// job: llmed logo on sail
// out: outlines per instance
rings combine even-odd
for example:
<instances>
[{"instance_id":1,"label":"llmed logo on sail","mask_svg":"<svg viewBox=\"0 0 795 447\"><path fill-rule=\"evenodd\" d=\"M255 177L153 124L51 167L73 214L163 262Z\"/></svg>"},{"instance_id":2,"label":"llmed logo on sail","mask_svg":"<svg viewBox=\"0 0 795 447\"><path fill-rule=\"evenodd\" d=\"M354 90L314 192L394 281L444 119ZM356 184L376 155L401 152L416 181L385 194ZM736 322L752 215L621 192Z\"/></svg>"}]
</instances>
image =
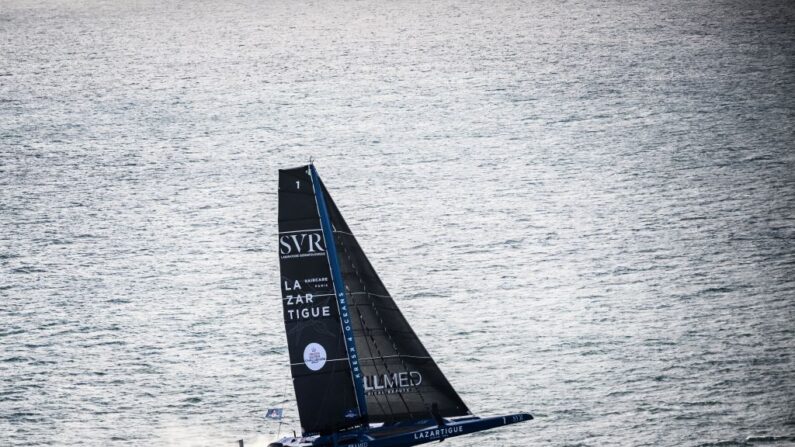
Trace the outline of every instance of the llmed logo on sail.
<instances>
[{"instance_id":1,"label":"llmed logo on sail","mask_svg":"<svg viewBox=\"0 0 795 447\"><path fill-rule=\"evenodd\" d=\"M404 371L390 374L372 375L364 377L364 390L367 395L379 395L408 392L412 387L416 387L421 384L423 379L421 373L417 371Z\"/></svg>"}]
</instances>

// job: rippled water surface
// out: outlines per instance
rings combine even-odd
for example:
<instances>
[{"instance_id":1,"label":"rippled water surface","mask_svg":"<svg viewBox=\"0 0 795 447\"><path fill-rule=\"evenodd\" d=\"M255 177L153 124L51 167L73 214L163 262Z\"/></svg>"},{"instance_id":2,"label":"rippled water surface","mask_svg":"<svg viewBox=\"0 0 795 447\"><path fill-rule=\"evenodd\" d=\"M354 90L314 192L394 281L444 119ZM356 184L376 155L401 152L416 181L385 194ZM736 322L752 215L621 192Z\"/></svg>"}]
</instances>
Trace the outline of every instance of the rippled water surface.
<instances>
[{"instance_id":1,"label":"rippled water surface","mask_svg":"<svg viewBox=\"0 0 795 447\"><path fill-rule=\"evenodd\" d=\"M296 427L281 314L276 236L276 169L305 164L310 155L371 260L413 326L468 405L480 415L529 410L537 420L449 441L452 446L795 445L795 12L791 2L514 1L250 1L1 1L0 8L0 445L235 446L238 438L262 446L278 428L264 419L265 408L284 404Z\"/></svg>"}]
</instances>

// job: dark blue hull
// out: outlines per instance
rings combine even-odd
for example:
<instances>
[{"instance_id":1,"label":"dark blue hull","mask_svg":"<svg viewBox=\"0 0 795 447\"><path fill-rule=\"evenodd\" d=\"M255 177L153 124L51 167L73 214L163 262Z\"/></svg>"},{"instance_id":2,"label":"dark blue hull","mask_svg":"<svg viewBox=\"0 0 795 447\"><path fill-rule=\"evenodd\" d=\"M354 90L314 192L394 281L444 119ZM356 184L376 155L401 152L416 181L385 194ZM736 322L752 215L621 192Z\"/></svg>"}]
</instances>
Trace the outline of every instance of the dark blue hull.
<instances>
[{"instance_id":1,"label":"dark blue hull","mask_svg":"<svg viewBox=\"0 0 795 447\"><path fill-rule=\"evenodd\" d=\"M533 419L532 415L525 413L518 413L504 416L481 418L476 417L453 420L446 420L443 425L439 425L429 420L417 421L413 424L403 424L395 426L388 426L329 436L322 436L314 440L312 446L325 447L335 447L339 446L354 447L407 447L432 442L437 442L449 438L464 435Z\"/></svg>"}]
</instances>

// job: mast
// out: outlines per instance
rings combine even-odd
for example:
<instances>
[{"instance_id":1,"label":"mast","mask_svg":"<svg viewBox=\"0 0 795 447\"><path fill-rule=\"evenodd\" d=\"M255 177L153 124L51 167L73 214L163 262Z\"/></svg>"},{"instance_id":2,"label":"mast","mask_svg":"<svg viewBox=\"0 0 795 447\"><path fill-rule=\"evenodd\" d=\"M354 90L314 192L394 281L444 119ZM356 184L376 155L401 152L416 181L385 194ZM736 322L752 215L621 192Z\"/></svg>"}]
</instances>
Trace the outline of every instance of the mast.
<instances>
[{"instance_id":1,"label":"mast","mask_svg":"<svg viewBox=\"0 0 795 447\"><path fill-rule=\"evenodd\" d=\"M351 371L351 375L356 393L358 416L367 426L367 408L364 391L363 379L359 363L359 357L356 348L347 298L337 255L331 223L325 199L314 164L309 164L310 172L322 230L326 243L326 252L332 275L332 281L343 331L345 344Z\"/></svg>"}]
</instances>

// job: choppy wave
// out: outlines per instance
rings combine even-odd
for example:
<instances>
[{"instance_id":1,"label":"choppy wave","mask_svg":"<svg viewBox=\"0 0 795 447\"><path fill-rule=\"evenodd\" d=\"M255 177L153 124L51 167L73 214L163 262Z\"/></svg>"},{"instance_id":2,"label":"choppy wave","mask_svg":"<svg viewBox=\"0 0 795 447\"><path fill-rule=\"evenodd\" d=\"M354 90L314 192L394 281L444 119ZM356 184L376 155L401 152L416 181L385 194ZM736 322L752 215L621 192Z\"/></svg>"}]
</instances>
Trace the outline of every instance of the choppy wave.
<instances>
[{"instance_id":1,"label":"choppy wave","mask_svg":"<svg viewBox=\"0 0 795 447\"><path fill-rule=\"evenodd\" d=\"M1 11L4 62L0 76L0 445L234 446L241 437L251 446L298 428L286 362L276 251L276 170L315 160L325 183L407 318L470 408L483 415L522 410L534 413L535 421L447 442L457 446L642 446L795 445L793 339L795 267L794 36L792 7L778 2L520 2L374 2L131 2L6 0ZM263 418L266 407L287 405L288 422L281 428Z\"/></svg>"}]
</instances>

